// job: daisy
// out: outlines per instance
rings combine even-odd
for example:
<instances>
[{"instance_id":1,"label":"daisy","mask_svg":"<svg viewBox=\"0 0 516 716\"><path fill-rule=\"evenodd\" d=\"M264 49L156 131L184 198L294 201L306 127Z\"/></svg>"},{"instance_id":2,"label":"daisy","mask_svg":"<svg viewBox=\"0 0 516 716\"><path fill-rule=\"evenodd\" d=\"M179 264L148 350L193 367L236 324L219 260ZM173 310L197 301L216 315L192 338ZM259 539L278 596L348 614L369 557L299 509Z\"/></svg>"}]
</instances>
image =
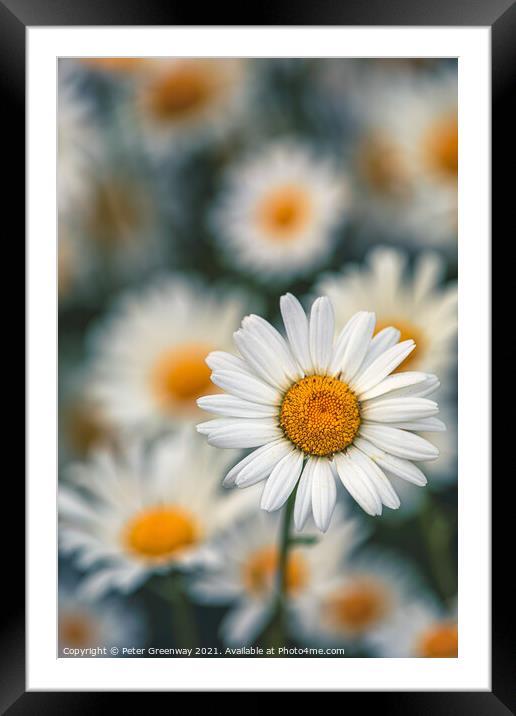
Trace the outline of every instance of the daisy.
<instances>
[{"instance_id":1,"label":"daisy","mask_svg":"<svg viewBox=\"0 0 516 716\"><path fill-rule=\"evenodd\" d=\"M278 517L260 511L247 520L238 522L214 542L214 566L203 573L193 577L190 587L193 596L201 603L212 605L231 605L231 609L220 626L222 640L229 645L246 645L253 642L271 619L276 593L278 565L278 547L280 524ZM285 578L289 614L300 599L308 599L319 585L335 578L343 559L356 545L363 535L356 521L345 518L342 511L338 510L331 529L325 539L309 546L295 545L289 551Z\"/></svg>"},{"instance_id":2,"label":"daisy","mask_svg":"<svg viewBox=\"0 0 516 716\"><path fill-rule=\"evenodd\" d=\"M321 583L314 592L310 600L300 601L296 606L296 620L298 632L308 641L320 643L345 644L353 647L370 645L372 635L380 628L385 628L397 619L398 614L403 611L408 598L417 586L417 578L408 565L390 554L378 553L369 553L347 562L331 582Z\"/></svg>"},{"instance_id":3,"label":"daisy","mask_svg":"<svg viewBox=\"0 0 516 716\"><path fill-rule=\"evenodd\" d=\"M115 648L138 646L142 644L144 635L144 625L140 614L129 608L127 604L118 603L113 600L93 601L86 599L70 589L59 587L58 630L59 656L77 655L77 650L99 647ZM106 656L112 656L109 652Z\"/></svg>"},{"instance_id":4,"label":"daisy","mask_svg":"<svg viewBox=\"0 0 516 716\"><path fill-rule=\"evenodd\" d=\"M433 599L427 598L422 600L408 604L402 612L390 624L379 630L374 636L375 649L379 656L389 657L458 658L458 627L456 609L446 610Z\"/></svg>"},{"instance_id":5,"label":"daisy","mask_svg":"<svg viewBox=\"0 0 516 716\"><path fill-rule=\"evenodd\" d=\"M97 164L102 152L102 143L99 131L94 118L91 105L81 96L78 87L69 73L60 71L58 89L57 134L57 192L58 208L61 215L69 215L86 204L88 199Z\"/></svg>"},{"instance_id":6,"label":"daisy","mask_svg":"<svg viewBox=\"0 0 516 716\"><path fill-rule=\"evenodd\" d=\"M427 479L413 462L438 458L438 449L412 431L442 429L442 424L436 417L438 405L425 397L439 385L436 376L412 371L390 375L415 349L412 338L399 343L400 332L387 326L373 338L376 320L374 314L363 311L354 315L334 340L334 315L331 300L322 296L313 302L309 321L297 298L287 293L280 301L288 342L266 321L255 315L247 316L234 337L241 356L219 352L211 353L206 362L213 371L212 381L229 394L202 397L198 402L201 407L222 417L198 425L199 432L207 435L209 444L223 448L258 448L230 470L224 481L225 486L246 486L266 480L260 506L269 512L281 508L296 488L294 519L297 529L301 529L311 511L318 529L324 531L328 528L337 497L335 479L337 475L347 490L369 515L380 515L383 505L396 509L400 502L384 472L393 473L415 484L424 485Z\"/></svg>"},{"instance_id":7,"label":"daisy","mask_svg":"<svg viewBox=\"0 0 516 716\"><path fill-rule=\"evenodd\" d=\"M211 350L228 347L244 307L244 301L236 294L220 295L178 277L163 277L138 294L127 294L93 336L94 359L91 393L109 420L122 431L136 430L151 434L178 424L198 419L200 415L196 400L200 395L217 390L210 382L210 371L204 360Z\"/></svg>"},{"instance_id":8,"label":"daisy","mask_svg":"<svg viewBox=\"0 0 516 716\"><path fill-rule=\"evenodd\" d=\"M113 76L130 76L147 68L152 61L151 59L140 57L82 57L77 59L79 63L89 70Z\"/></svg>"},{"instance_id":9,"label":"daisy","mask_svg":"<svg viewBox=\"0 0 516 716\"><path fill-rule=\"evenodd\" d=\"M351 103L356 109L356 119L359 135L348 157L358 186L356 210L368 229L409 239L413 237L430 244L453 245L449 239L456 239L457 225L458 124L457 119L457 78L455 72L443 72L433 76L399 75L386 82L385 74L372 72L368 82L362 80L351 95Z\"/></svg>"},{"instance_id":10,"label":"daisy","mask_svg":"<svg viewBox=\"0 0 516 716\"><path fill-rule=\"evenodd\" d=\"M181 148L191 148L211 140L223 138L233 127L245 110L249 87L248 66L246 61L241 59L211 59L169 58L160 60L152 60L148 72L144 73L136 89L136 109L150 149L159 154Z\"/></svg>"},{"instance_id":11,"label":"daisy","mask_svg":"<svg viewBox=\"0 0 516 716\"><path fill-rule=\"evenodd\" d=\"M63 554L73 554L78 569L91 571L81 590L88 597L98 597L111 590L127 593L136 589L153 574L163 574L175 569L182 570L209 560L208 541L220 530L246 512L250 501L241 494L229 500L218 494L216 477L227 463L227 459L197 439L196 434L181 430L177 435L160 441L146 454L141 444L124 447L117 456L107 450L97 450L87 462L72 466L66 484L62 484L59 491L60 547Z\"/></svg>"},{"instance_id":12,"label":"daisy","mask_svg":"<svg viewBox=\"0 0 516 716\"><path fill-rule=\"evenodd\" d=\"M349 264L340 274L328 274L316 285L316 293L329 296L336 308L336 324L341 327L357 311L363 308L375 312L377 320L376 333L389 326L393 326L399 330L401 340L414 339L416 347L401 365L401 369L431 372L443 372L449 370L456 362L457 308L457 292L456 281L443 286L441 280L445 268L444 261L436 254L427 251L418 257L410 274L407 267L407 254L402 250L382 247L371 250L366 258L365 266Z\"/></svg>"},{"instance_id":13,"label":"daisy","mask_svg":"<svg viewBox=\"0 0 516 716\"><path fill-rule=\"evenodd\" d=\"M231 169L225 181L225 187L212 216L212 224L218 240L229 259L261 280L277 279L286 276L293 276L311 271L325 260L332 246L336 227L345 217L348 205L344 179L338 176L329 161L318 156L304 145L279 141L261 149L258 153Z\"/></svg>"}]
</instances>

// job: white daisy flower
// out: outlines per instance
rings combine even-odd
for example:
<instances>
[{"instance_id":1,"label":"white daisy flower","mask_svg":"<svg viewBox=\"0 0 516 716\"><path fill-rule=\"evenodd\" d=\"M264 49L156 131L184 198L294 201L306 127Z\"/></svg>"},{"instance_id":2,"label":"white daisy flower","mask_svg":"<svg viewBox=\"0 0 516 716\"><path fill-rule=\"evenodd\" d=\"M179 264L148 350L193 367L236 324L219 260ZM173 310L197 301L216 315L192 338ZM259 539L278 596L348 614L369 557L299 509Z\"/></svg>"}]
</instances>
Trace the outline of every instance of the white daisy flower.
<instances>
[{"instance_id":1,"label":"white daisy flower","mask_svg":"<svg viewBox=\"0 0 516 716\"><path fill-rule=\"evenodd\" d=\"M91 105L82 97L76 84L68 72L60 70L58 90L57 133L57 198L60 215L69 215L84 206L89 196L97 165L102 153L102 140L94 118Z\"/></svg>"},{"instance_id":2,"label":"white daisy flower","mask_svg":"<svg viewBox=\"0 0 516 716\"><path fill-rule=\"evenodd\" d=\"M232 604L232 608L220 626L222 640L229 645L246 645L253 642L263 630L271 618L276 594L279 559L278 543L281 525L278 516L260 512L249 519L238 523L216 540L213 546L218 557L214 557L214 567L192 578L190 589L194 597L203 604L218 605ZM315 589L336 577L343 559L357 544L364 534L356 521L344 518L343 512L339 508L332 527L324 539L312 545L294 545L289 549L285 575L285 588L288 599L287 607L289 614L300 599L309 599Z\"/></svg>"},{"instance_id":3,"label":"white daisy flower","mask_svg":"<svg viewBox=\"0 0 516 716\"><path fill-rule=\"evenodd\" d=\"M250 79L248 63L243 59L208 58L204 59L180 58L169 58L160 60L153 60L141 76L136 91L135 103L138 117L147 140L149 150L159 155L179 149L190 148L224 138L244 114L248 99Z\"/></svg>"},{"instance_id":4,"label":"white daisy flower","mask_svg":"<svg viewBox=\"0 0 516 716\"><path fill-rule=\"evenodd\" d=\"M249 505L249 499L243 500L243 494L229 500L218 494L217 477L227 464L227 459L185 430L173 437L162 439L146 454L141 444L127 446L116 455L106 450L97 450L86 463L71 466L67 483L61 485L59 492L60 547L63 554L73 554L78 569L91 571L82 586L83 594L95 598L113 589L124 593L136 590L151 574L162 574L174 569L182 570L209 561L210 552L206 544L217 532L244 514Z\"/></svg>"},{"instance_id":5,"label":"white daisy flower","mask_svg":"<svg viewBox=\"0 0 516 716\"><path fill-rule=\"evenodd\" d=\"M366 554L348 562L341 570L341 574L330 582L321 583L308 600L302 600L296 605L296 623L299 634L309 641L317 643L346 644L354 648L358 645L368 646L372 637L379 628L383 628L392 623L403 610L408 598L415 591L418 579L409 566L397 558L387 553L378 552Z\"/></svg>"},{"instance_id":6,"label":"white daisy flower","mask_svg":"<svg viewBox=\"0 0 516 716\"><path fill-rule=\"evenodd\" d=\"M203 394L217 390L210 382L210 371L204 360L211 350L228 347L245 305L243 298L236 294L221 295L178 277L165 277L152 284L140 294L132 293L125 296L94 336L94 360L91 392L110 421L122 431L138 430L140 434L152 434L183 422L190 422L201 417L195 400Z\"/></svg>"},{"instance_id":7,"label":"white daisy flower","mask_svg":"<svg viewBox=\"0 0 516 716\"><path fill-rule=\"evenodd\" d=\"M437 254L426 252L419 256L409 278L407 267L407 254L402 250L381 247L371 250L366 258L366 265L349 265L339 274L328 274L316 285L316 293L328 296L336 308L336 326L342 326L355 312L364 308L375 312L377 320L376 329L377 334L386 327L393 326L400 331L400 340L413 339L417 346L401 365L401 369L431 372L441 372L449 370L456 361L457 307L457 289L455 281L442 287L440 278L444 272L444 262Z\"/></svg>"},{"instance_id":8,"label":"white daisy flower","mask_svg":"<svg viewBox=\"0 0 516 716\"><path fill-rule=\"evenodd\" d=\"M335 229L346 213L348 204L344 178L338 176L329 162L304 145L278 141L265 147L232 169L227 176L225 187L212 216L214 231L222 248L230 260L262 280L276 279L285 276L295 276L311 270L324 261L333 245Z\"/></svg>"},{"instance_id":9,"label":"white daisy flower","mask_svg":"<svg viewBox=\"0 0 516 716\"><path fill-rule=\"evenodd\" d=\"M296 297L288 294L281 298L280 306L288 338L288 342L266 320L254 315L246 317L234 337L241 356L219 352L211 353L206 362L213 370L212 381L229 394L202 397L198 402L201 407L223 417L198 425L199 432L207 435L210 444L222 448L258 448L232 468L224 480L225 485L247 486L265 480L261 503L263 509L273 511L282 507L296 487L294 522L300 530L311 512L319 529L324 531L328 528L337 497L335 479L337 475L352 496L369 515L380 515L383 505L395 509L401 504L384 472L393 473L419 486L427 483L424 474L412 461L436 460L439 452L433 445L413 432L420 430L440 430L444 427L436 416L439 406L427 397L439 384L435 376L415 371L391 374L415 349L412 338L399 343L400 332L388 326L375 336L375 314L362 311L352 317L335 339L334 313L331 301L325 296L313 302L309 321Z\"/></svg>"},{"instance_id":10,"label":"white daisy flower","mask_svg":"<svg viewBox=\"0 0 516 716\"><path fill-rule=\"evenodd\" d=\"M458 634L457 615L455 609L445 610L435 600L427 598L407 605L403 611L397 614L394 620L377 631L373 637L375 650L380 657L458 658Z\"/></svg>"},{"instance_id":11,"label":"white daisy flower","mask_svg":"<svg viewBox=\"0 0 516 716\"><path fill-rule=\"evenodd\" d=\"M116 602L112 599L100 601L92 601L85 598L68 588L60 587L59 592L58 623L58 634L59 656L67 656L71 649L72 655L76 656L76 650L98 647L117 648L140 646L143 642L145 630L141 614L127 605ZM109 652L106 656L112 656Z\"/></svg>"},{"instance_id":12,"label":"white daisy flower","mask_svg":"<svg viewBox=\"0 0 516 716\"><path fill-rule=\"evenodd\" d=\"M457 80L455 72L447 72L432 76L400 75L387 83L383 74L373 75L371 81L356 88L353 106L357 107L357 122L360 128L360 135L349 158L357 183L357 210L368 230L378 231L406 239L417 237L418 242L455 246L457 231L457 182L458 160Z\"/></svg>"}]
</instances>

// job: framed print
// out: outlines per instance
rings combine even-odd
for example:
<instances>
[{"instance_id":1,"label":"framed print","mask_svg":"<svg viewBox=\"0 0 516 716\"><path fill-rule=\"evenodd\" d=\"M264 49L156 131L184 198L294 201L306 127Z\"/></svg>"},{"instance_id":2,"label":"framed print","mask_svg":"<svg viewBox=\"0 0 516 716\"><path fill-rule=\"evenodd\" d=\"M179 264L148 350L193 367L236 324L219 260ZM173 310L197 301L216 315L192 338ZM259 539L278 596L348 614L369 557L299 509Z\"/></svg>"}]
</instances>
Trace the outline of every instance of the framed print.
<instances>
[{"instance_id":1,"label":"framed print","mask_svg":"<svg viewBox=\"0 0 516 716\"><path fill-rule=\"evenodd\" d=\"M499 18L476 6L467 20L453 4L416 19L414 6L398 8L403 18L349 8L349 16L308 18L297 24L189 25L188 21L127 5L122 25L119 5L112 2L103 15L80 7L6 9L13 107L26 69L28 347L26 647L22 655L18 610L10 613L4 648L21 658L6 661L5 707L14 714L63 707L81 713L101 709L106 691L346 691L396 701L396 712L469 710L479 714L507 713L514 707L507 614L497 593L507 571L491 556L504 553L507 500L491 490L490 274L491 254L491 125L495 171L506 159L503 139L510 125L505 97L513 65L514 7L498 7ZM494 184L494 217L506 207L507 185ZM507 280L495 284L499 306Z\"/></svg>"}]
</instances>

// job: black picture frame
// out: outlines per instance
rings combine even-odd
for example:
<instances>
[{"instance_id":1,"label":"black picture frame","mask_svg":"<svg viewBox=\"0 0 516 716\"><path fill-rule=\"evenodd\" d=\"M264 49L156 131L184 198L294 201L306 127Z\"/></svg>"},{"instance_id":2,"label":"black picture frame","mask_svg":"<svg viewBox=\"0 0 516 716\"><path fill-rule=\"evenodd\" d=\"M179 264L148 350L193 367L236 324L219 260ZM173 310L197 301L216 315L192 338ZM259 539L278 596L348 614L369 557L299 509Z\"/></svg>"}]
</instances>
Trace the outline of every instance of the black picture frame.
<instances>
[{"instance_id":1,"label":"black picture frame","mask_svg":"<svg viewBox=\"0 0 516 716\"><path fill-rule=\"evenodd\" d=\"M16 242L23 248L25 189L24 113L25 109L25 40L27 27L79 25L324 25L489 26L492 31L492 197L493 235L500 234L500 246L507 249L514 241L514 180L507 170L514 169L515 93L511 81L516 73L516 3L512 0L403 0L334 3L330 0L321 0L312 6L277 2L252 8L236 24L234 15L219 5L201 7L176 3L131 0L0 0L0 49L2 64L0 79L4 101L4 147L12 148L13 158L9 165L9 213L14 219ZM492 691L414 692L367 692L369 703L398 714L468 714L495 716L516 713L516 671L514 661L514 609L510 582L514 535L511 529L512 505L505 493L514 479L512 468L494 469L492 535ZM3 543L9 553L4 569L10 576L9 594L2 590L3 603L0 660L0 711L15 716L23 714L95 714L112 707L123 694L99 693L25 692L23 529L24 511L24 487L18 467L15 473L3 476L10 493L8 510L15 526L4 533ZM492 289L492 329L499 351L500 366L515 365L507 329L501 333L505 305L511 305L507 289L514 280L509 274L515 264L505 259L495 264L493 255L492 268L499 270ZM503 419L492 435L492 455L507 453L510 426ZM493 372L493 396L500 396L504 369ZM343 693L347 706L350 698L363 698L363 694ZM501 231L506 225L510 232L504 244ZM142 696L133 693L129 697L135 705Z\"/></svg>"}]
</instances>

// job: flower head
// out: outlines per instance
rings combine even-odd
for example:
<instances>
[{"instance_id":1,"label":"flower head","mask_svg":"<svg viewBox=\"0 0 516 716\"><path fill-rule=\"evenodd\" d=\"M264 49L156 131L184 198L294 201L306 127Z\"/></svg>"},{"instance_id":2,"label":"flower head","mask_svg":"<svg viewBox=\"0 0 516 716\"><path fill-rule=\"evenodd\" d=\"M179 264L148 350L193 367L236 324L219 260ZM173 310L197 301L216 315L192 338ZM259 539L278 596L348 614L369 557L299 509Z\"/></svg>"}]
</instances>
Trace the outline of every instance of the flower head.
<instances>
[{"instance_id":1,"label":"flower head","mask_svg":"<svg viewBox=\"0 0 516 716\"><path fill-rule=\"evenodd\" d=\"M426 478L413 462L437 459L438 450L414 431L443 430L443 424L436 417L438 405L425 397L439 386L436 376L414 371L392 374L416 347L412 338L399 342L400 331L389 325L375 335L376 315L363 311L353 315L336 337L333 307L327 296L314 300L309 319L295 297L289 294L281 298L280 306L287 334L287 340L268 322L255 315L247 316L234 336L240 357L216 351L207 357L213 382L229 394L202 397L197 403L204 409L222 416L197 426L200 433L207 434L210 445L225 448L259 448L238 463L226 476L224 484L242 487L266 480L261 502L262 508L269 511L280 509L297 485L294 520L300 530L311 512L322 532L328 528L337 497L335 477L339 477L345 488L369 515L380 515L383 505L395 509L399 506L399 499L386 475L393 474L420 486L426 484Z\"/></svg>"}]
</instances>

